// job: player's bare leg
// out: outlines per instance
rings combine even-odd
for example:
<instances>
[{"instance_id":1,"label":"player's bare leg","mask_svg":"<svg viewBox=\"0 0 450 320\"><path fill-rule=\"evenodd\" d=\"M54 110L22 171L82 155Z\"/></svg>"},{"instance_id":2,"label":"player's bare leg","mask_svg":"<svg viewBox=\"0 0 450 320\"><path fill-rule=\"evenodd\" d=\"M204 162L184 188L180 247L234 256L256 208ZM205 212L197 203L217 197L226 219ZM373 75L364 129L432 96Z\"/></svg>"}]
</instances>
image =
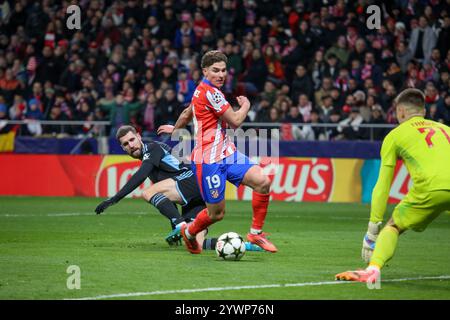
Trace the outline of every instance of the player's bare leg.
<instances>
[{"instance_id":1,"label":"player's bare leg","mask_svg":"<svg viewBox=\"0 0 450 320\"><path fill-rule=\"evenodd\" d=\"M375 283L379 278L381 274L381 269L385 264L388 261L393 257L397 244L399 235L405 231L397 226L392 218L387 223L380 233L378 237L374 251L370 260L369 266L365 269L340 273L335 276L335 280L355 281L371 283Z\"/></svg>"},{"instance_id":2,"label":"player's bare leg","mask_svg":"<svg viewBox=\"0 0 450 320\"><path fill-rule=\"evenodd\" d=\"M270 188L271 182L269 178L263 173L263 169L259 166L255 165L250 168L245 175L241 183L253 189L252 202L253 213L252 224L250 231L247 235L247 239L252 243L262 247L264 250L275 253L277 249L274 244L269 241L266 237L267 234L262 232L269 203L270 197Z\"/></svg>"},{"instance_id":3,"label":"player's bare leg","mask_svg":"<svg viewBox=\"0 0 450 320\"><path fill-rule=\"evenodd\" d=\"M196 235L197 244L198 243L201 248L203 247L203 243L205 239L207 232L208 231L204 230L200 232Z\"/></svg>"}]
</instances>

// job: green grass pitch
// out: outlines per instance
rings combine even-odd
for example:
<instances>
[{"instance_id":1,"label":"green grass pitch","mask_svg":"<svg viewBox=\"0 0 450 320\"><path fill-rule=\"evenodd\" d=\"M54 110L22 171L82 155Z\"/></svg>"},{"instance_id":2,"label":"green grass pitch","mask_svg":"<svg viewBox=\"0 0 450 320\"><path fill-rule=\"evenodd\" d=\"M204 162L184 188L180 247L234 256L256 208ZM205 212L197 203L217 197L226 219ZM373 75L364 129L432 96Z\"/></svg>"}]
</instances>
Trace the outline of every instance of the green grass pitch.
<instances>
[{"instance_id":1,"label":"green grass pitch","mask_svg":"<svg viewBox=\"0 0 450 320\"><path fill-rule=\"evenodd\" d=\"M169 230L169 222L143 200L125 199L98 216L93 212L100 199L86 198L0 197L0 299L65 299L110 296L114 299L258 299L450 299L450 216L444 213L422 233L408 232L401 236L395 257L383 271L380 290L370 290L362 283L334 284L334 275L339 272L363 267L360 255L362 240L368 222L368 206L357 204L271 202L265 228L280 251L275 254L248 251L240 262L220 261L213 251L205 251L200 255L191 255L183 247L169 248L164 239ZM251 203L243 201L228 201L225 219L211 228L209 236L217 236L228 231L234 231L246 236L251 219ZM68 290L66 283L69 276L66 269L71 265L79 265L81 273L81 289ZM440 279L424 279L422 278L444 276ZM256 286L253 288L239 288L243 286Z\"/></svg>"}]
</instances>

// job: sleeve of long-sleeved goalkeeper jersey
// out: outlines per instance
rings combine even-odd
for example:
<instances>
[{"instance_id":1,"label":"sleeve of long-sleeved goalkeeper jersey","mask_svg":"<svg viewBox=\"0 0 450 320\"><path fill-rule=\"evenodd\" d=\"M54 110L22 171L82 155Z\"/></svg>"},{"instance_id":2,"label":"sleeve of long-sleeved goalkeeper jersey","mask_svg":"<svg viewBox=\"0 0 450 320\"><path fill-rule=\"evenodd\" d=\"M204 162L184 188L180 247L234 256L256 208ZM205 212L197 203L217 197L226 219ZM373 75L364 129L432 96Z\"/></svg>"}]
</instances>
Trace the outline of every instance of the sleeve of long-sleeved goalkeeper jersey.
<instances>
[{"instance_id":1,"label":"sleeve of long-sleeved goalkeeper jersey","mask_svg":"<svg viewBox=\"0 0 450 320\"><path fill-rule=\"evenodd\" d=\"M395 168L397 160L397 154L394 139L394 132L387 135L383 142L381 149L381 162L379 174L377 182L373 190L372 195L370 217L370 221L375 223L383 221L383 219L386 209Z\"/></svg>"}]
</instances>

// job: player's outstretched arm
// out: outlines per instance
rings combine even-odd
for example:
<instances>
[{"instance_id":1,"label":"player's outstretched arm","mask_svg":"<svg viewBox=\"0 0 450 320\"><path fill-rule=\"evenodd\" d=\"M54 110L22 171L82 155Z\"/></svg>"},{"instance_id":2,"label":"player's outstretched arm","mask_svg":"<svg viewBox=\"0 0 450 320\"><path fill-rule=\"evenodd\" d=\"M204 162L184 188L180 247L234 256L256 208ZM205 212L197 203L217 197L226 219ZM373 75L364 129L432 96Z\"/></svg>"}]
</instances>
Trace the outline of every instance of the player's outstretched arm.
<instances>
[{"instance_id":1,"label":"player's outstretched arm","mask_svg":"<svg viewBox=\"0 0 450 320\"><path fill-rule=\"evenodd\" d=\"M96 214L100 214L110 206L118 202L135 189L141 184L143 183L153 169L153 165L149 160L143 161L141 166L139 169L130 179L120 190L116 195L104 201L97 206L95 210Z\"/></svg>"},{"instance_id":2,"label":"player's outstretched arm","mask_svg":"<svg viewBox=\"0 0 450 320\"><path fill-rule=\"evenodd\" d=\"M158 128L157 133L159 135L166 133L167 134L171 134L177 129L183 128L187 126L192 120L193 116L192 106L190 104L188 107L184 109L182 113L181 113L174 126L170 125L162 125Z\"/></svg>"},{"instance_id":3,"label":"player's outstretched arm","mask_svg":"<svg viewBox=\"0 0 450 320\"><path fill-rule=\"evenodd\" d=\"M235 111L231 108L229 108L223 113L222 118L234 129L239 127L244 121L250 109L250 101L244 96L239 96L236 98L240 108L240 109L236 111Z\"/></svg>"}]
</instances>

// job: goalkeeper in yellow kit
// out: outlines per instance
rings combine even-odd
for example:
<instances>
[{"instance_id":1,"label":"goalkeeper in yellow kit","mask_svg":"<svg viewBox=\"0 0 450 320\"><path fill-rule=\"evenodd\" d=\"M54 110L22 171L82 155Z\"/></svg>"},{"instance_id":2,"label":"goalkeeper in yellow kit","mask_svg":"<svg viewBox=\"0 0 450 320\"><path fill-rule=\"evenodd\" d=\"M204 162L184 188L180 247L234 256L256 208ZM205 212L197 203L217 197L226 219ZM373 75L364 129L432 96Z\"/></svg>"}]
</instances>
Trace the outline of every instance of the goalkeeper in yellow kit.
<instances>
[{"instance_id":1,"label":"goalkeeper in yellow kit","mask_svg":"<svg viewBox=\"0 0 450 320\"><path fill-rule=\"evenodd\" d=\"M380 276L380 269L393 257L397 244L399 235L407 230L422 231L441 213L450 209L450 128L444 124L424 119L425 109L425 96L419 89L406 89L398 95L395 101L396 105L396 115L400 125L390 132L384 140L381 149L381 166L379 176L372 194L372 202L368 230L363 241L362 257L369 265L365 270L349 271L335 275L337 280L356 281L374 283L378 281ZM388 200L390 188L396 163L400 157L403 161L412 179L413 185L403 200L395 207L392 216L383 229L379 232Z\"/></svg>"}]
</instances>

